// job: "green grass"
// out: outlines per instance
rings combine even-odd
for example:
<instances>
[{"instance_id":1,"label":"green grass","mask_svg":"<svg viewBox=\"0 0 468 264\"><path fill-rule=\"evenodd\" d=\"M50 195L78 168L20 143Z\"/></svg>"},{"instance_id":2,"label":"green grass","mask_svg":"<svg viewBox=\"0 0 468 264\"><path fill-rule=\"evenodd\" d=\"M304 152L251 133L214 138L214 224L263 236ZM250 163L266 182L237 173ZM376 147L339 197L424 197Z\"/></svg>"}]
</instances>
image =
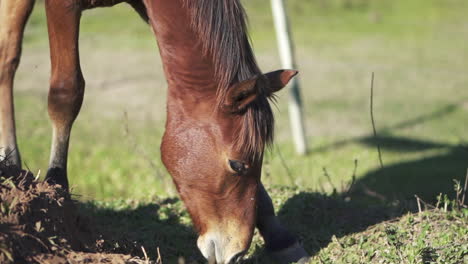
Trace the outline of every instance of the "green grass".
<instances>
[{"instance_id":1,"label":"green grass","mask_svg":"<svg viewBox=\"0 0 468 264\"><path fill-rule=\"evenodd\" d=\"M409 214L396 221L384 223L371 227L364 232L347 236L340 238L332 237L332 242L324 249L319 252L310 263L433 263L466 263L468 254L467 240L468 236L466 226L466 218L462 213L446 214L437 211L433 212L426 212L415 215Z\"/></svg>"}]
</instances>

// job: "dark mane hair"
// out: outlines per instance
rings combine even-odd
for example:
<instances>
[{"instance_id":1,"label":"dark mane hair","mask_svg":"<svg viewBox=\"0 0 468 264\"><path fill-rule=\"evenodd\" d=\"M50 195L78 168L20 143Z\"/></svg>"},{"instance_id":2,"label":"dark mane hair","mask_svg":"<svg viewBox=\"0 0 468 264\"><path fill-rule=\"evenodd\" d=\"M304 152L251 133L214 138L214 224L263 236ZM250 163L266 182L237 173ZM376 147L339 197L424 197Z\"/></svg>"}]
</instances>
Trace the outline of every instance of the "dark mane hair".
<instances>
[{"instance_id":1,"label":"dark mane hair","mask_svg":"<svg viewBox=\"0 0 468 264\"><path fill-rule=\"evenodd\" d=\"M217 96L218 106L222 105L227 97L227 93L234 83L245 80L261 73L254 57L247 32L246 19L246 14L239 0L183 0L191 18L191 22L194 29L198 34L203 43L203 52L213 60L215 71L215 77L218 83ZM248 108L242 116L242 124L239 129L237 139L235 143L238 150L245 154L246 158L254 159L260 158L265 148L273 141L274 117L267 98L265 95L263 82L257 82L260 95Z\"/></svg>"}]
</instances>

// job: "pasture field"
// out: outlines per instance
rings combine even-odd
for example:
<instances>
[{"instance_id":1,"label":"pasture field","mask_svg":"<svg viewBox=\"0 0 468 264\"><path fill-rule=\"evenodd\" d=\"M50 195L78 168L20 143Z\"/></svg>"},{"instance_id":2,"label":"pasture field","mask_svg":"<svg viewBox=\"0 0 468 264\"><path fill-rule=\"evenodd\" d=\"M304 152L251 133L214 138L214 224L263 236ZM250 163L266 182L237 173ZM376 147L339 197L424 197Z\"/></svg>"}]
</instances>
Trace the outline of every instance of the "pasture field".
<instances>
[{"instance_id":1,"label":"pasture field","mask_svg":"<svg viewBox=\"0 0 468 264\"><path fill-rule=\"evenodd\" d=\"M288 1L295 40L310 151L309 155L302 157L295 156L290 135L287 108L287 91L281 91L276 106L276 142L265 158L264 182L269 185L294 185L332 192L334 187L350 181L357 160L356 179L375 191L391 198L398 195L411 196L416 193L428 199L452 189L452 179L463 179L466 168L466 117L468 113L468 78L466 71L468 60L468 23L465 12L468 8L466 1L425 1L383 1L347 8L327 1L305 4L301 1ZM83 199L140 198L156 195L174 194L169 176L160 162L159 145L164 128L165 110L165 85L155 41L148 26L140 21L137 15L124 4L113 8L91 10L83 14L81 32L81 50L82 66L87 83L84 104L73 130L69 167L71 183ZM50 128L46 107L49 67L45 17L42 4L37 4L26 32L23 57L16 81L16 103L20 149L25 162L32 170L45 172L50 142ZM264 72L280 68L269 7L263 0L245 2L250 17L251 35L258 59ZM375 72L374 110L378 140L373 137L369 113L369 89L371 72ZM376 148L377 142L382 149L384 168L380 168ZM367 1L350 1L350 3L367 3ZM326 169L330 180L323 175Z\"/></svg>"},{"instance_id":2,"label":"pasture field","mask_svg":"<svg viewBox=\"0 0 468 264\"><path fill-rule=\"evenodd\" d=\"M466 263L468 234L466 209L447 212L440 210L409 214L417 209L414 195L433 205L441 192L454 199L454 179L463 183L468 167L468 18L468 2L464 0L397 0L377 1L355 0L312 1L288 0L296 51L310 153L302 157L295 155L289 129L286 90L280 93L275 107L276 123L275 143L265 157L263 181L270 189L277 209L284 222L303 237L307 249L315 255L314 263L415 263ZM84 103L72 133L69 160L69 176L73 191L85 213L93 215L103 227L108 226L114 234L136 229L131 238L145 245L151 257L155 259L153 229L165 230L159 242L163 256L172 260L179 254L198 257L188 217L176 195L171 179L160 160L159 147L164 128L165 112L165 82L155 40L150 30L128 6L120 5L113 8L90 10L83 13L80 42L82 68L87 83ZM25 165L35 173L46 174L51 131L46 104L50 63L43 5L40 1L36 6L26 31L22 58L15 84L15 98L20 151ZM266 0L244 0L249 17L252 40L259 64L265 72L280 68L270 9ZM369 109L371 72L375 72L374 95L374 113L378 137L373 135ZM261 244L257 236L252 247L252 263L267 263L261 252ZM383 166L379 164L377 147L381 147ZM434 262L423 262L426 255ZM366 252L382 252L378 256Z\"/></svg>"}]
</instances>

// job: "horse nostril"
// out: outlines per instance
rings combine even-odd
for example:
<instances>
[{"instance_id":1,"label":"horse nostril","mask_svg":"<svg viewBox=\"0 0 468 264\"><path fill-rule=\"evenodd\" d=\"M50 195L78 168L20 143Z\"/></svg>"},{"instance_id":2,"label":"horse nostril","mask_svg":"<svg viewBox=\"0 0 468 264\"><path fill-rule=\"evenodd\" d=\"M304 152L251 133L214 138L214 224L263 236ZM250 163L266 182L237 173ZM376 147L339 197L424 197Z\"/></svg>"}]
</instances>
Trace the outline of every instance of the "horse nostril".
<instances>
[{"instance_id":1,"label":"horse nostril","mask_svg":"<svg viewBox=\"0 0 468 264\"><path fill-rule=\"evenodd\" d=\"M225 263L229 264L235 264L240 262L246 253L246 251L241 251L243 252L240 252L232 256L229 261Z\"/></svg>"}]
</instances>

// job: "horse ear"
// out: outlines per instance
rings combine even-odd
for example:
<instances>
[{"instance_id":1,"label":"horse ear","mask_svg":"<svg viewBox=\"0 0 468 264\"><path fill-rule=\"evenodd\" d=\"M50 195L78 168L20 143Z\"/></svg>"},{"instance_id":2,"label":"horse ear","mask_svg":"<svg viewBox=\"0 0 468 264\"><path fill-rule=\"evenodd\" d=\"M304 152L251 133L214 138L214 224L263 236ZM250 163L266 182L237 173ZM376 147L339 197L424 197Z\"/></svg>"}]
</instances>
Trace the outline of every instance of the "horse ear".
<instances>
[{"instance_id":1,"label":"horse ear","mask_svg":"<svg viewBox=\"0 0 468 264\"><path fill-rule=\"evenodd\" d=\"M258 80L260 76L258 75L250 79L237 83L230 87L225 102L224 107L228 112L232 113L236 113L241 112L252 102L256 99L259 93L258 89L256 85ZM288 83L298 72L294 70L278 70L276 71L267 73L262 76L268 80L267 90L265 95L269 96L285 87Z\"/></svg>"},{"instance_id":2,"label":"horse ear","mask_svg":"<svg viewBox=\"0 0 468 264\"><path fill-rule=\"evenodd\" d=\"M269 87L268 94L271 95L285 87L288 83L294 76L298 74L298 71L294 70L278 70L276 71L275 71L264 74L264 76L268 79L269 83Z\"/></svg>"},{"instance_id":3,"label":"horse ear","mask_svg":"<svg viewBox=\"0 0 468 264\"><path fill-rule=\"evenodd\" d=\"M258 95L258 91L256 86L257 80L259 76L254 76L256 77L237 83L230 87L227 95L225 104L224 105L225 109L229 112L234 113L242 112L250 103L256 99Z\"/></svg>"}]
</instances>

